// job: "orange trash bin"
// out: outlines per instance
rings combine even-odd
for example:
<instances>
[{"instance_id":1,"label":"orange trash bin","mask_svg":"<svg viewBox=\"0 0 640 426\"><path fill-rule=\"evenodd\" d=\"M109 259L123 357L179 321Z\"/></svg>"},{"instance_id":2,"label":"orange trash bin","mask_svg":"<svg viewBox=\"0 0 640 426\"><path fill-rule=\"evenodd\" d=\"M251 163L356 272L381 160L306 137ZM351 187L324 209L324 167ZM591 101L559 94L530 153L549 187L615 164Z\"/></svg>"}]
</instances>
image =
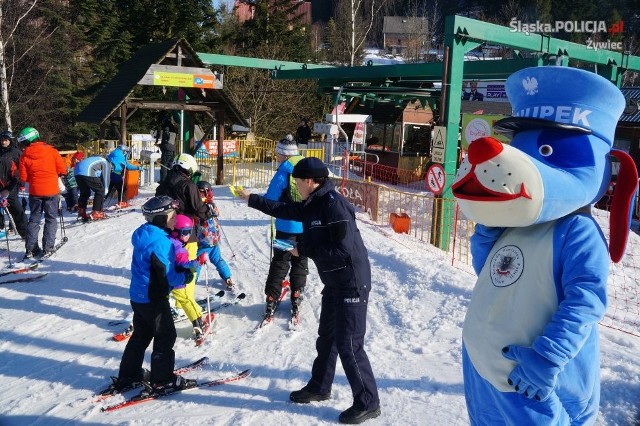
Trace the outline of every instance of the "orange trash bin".
<instances>
[{"instance_id":1,"label":"orange trash bin","mask_svg":"<svg viewBox=\"0 0 640 426\"><path fill-rule=\"evenodd\" d=\"M140 176L140 171L136 170L126 170L125 174L124 185L124 191L123 198L126 202L130 200L138 195L139 182ZM133 162L130 163L139 167L139 163L131 161Z\"/></svg>"},{"instance_id":2,"label":"orange trash bin","mask_svg":"<svg viewBox=\"0 0 640 426\"><path fill-rule=\"evenodd\" d=\"M397 233L409 233L410 229L411 222L411 218L405 213L391 213L389 221L393 229Z\"/></svg>"}]
</instances>

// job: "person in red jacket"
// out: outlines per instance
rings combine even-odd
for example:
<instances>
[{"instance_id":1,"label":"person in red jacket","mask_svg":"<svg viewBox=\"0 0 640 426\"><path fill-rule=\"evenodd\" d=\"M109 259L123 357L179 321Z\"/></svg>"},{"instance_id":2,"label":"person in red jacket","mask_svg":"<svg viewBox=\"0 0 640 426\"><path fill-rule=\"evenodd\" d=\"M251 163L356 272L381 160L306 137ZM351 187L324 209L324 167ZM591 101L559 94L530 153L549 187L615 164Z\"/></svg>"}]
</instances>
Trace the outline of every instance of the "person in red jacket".
<instances>
[{"instance_id":1,"label":"person in red jacket","mask_svg":"<svg viewBox=\"0 0 640 426\"><path fill-rule=\"evenodd\" d=\"M55 237L57 230L56 214L59 204L60 189L58 183L59 176L66 175L67 171L64 161L58 151L50 145L40 139L39 131L32 127L27 127L19 133L17 140L25 146L19 166L19 173L20 181L28 183L30 216L27 228L25 260L37 256L48 255L53 252L55 244ZM42 250L38 245L38 238L42 213L43 211L45 216L45 222L42 241Z\"/></svg>"}]
</instances>

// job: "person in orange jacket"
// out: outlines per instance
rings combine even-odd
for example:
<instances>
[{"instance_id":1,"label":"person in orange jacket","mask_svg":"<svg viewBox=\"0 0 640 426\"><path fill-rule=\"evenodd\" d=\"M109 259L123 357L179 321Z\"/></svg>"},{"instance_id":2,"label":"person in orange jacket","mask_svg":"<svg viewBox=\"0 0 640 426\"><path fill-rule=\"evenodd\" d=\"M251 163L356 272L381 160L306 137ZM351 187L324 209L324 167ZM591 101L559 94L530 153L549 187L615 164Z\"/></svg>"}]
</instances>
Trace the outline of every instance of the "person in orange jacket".
<instances>
[{"instance_id":1,"label":"person in orange jacket","mask_svg":"<svg viewBox=\"0 0 640 426\"><path fill-rule=\"evenodd\" d=\"M52 254L55 246L55 237L57 230L56 214L59 204L60 189L58 183L59 176L66 175L67 171L64 161L58 151L41 139L38 131L32 127L26 127L19 134L17 140L25 146L19 166L19 175L22 182L28 183L30 213L25 244L26 248L25 259ZM43 211L45 216L45 222L42 241L42 250L38 245L38 238L42 213Z\"/></svg>"}]
</instances>

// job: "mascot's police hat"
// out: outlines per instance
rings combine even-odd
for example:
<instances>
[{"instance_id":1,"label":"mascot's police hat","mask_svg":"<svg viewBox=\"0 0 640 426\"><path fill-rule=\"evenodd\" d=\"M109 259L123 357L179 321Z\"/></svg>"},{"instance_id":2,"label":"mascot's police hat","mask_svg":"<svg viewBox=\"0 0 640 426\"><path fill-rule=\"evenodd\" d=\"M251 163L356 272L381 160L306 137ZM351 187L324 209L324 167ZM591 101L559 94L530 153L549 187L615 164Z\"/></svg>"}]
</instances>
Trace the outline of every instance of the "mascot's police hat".
<instances>
[{"instance_id":1,"label":"mascot's police hat","mask_svg":"<svg viewBox=\"0 0 640 426\"><path fill-rule=\"evenodd\" d=\"M625 99L619 89L606 79L592 72L574 68L551 66L525 68L513 74L506 80L505 89L513 110L513 116L500 120L493 125L498 133L515 133L526 130L549 128L569 130L585 134L592 134L612 145L617 122L625 107Z\"/></svg>"}]
</instances>

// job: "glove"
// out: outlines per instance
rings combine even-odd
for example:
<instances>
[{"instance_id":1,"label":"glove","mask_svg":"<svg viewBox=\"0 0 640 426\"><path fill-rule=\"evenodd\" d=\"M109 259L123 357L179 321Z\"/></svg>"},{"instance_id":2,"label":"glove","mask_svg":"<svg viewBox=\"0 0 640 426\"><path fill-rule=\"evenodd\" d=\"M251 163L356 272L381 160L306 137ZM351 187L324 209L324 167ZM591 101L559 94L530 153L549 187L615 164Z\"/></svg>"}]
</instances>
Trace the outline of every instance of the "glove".
<instances>
[{"instance_id":1,"label":"glove","mask_svg":"<svg viewBox=\"0 0 640 426\"><path fill-rule=\"evenodd\" d=\"M5 197L1 197L0 200L0 207L2 208L6 208L8 205L8 199Z\"/></svg>"},{"instance_id":2,"label":"glove","mask_svg":"<svg viewBox=\"0 0 640 426\"><path fill-rule=\"evenodd\" d=\"M200 265L204 265L209 262L209 257L207 253L206 252L202 252L197 258L197 260Z\"/></svg>"},{"instance_id":3,"label":"glove","mask_svg":"<svg viewBox=\"0 0 640 426\"><path fill-rule=\"evenodd\" d=\"M185 281L185 285L189 283L194 279L195 275L191 270L188 269L184 271Z\"/></svg>"},{"instance_id":4,"label":"glove","mask_svg":"<svg viewBox=\"0 0 640 426\"><path fill-rule=\"evenodd\" d=\"M519 364L509 373L508 382L519 393L530 399L535 399L539 401L545 401L549 397L556 386L557 376L561 370L561 368L546 358L538 354L533 348L513 345L502 348L503 356L507 359L514 361Z\"/></svg>"}]
</instances>

